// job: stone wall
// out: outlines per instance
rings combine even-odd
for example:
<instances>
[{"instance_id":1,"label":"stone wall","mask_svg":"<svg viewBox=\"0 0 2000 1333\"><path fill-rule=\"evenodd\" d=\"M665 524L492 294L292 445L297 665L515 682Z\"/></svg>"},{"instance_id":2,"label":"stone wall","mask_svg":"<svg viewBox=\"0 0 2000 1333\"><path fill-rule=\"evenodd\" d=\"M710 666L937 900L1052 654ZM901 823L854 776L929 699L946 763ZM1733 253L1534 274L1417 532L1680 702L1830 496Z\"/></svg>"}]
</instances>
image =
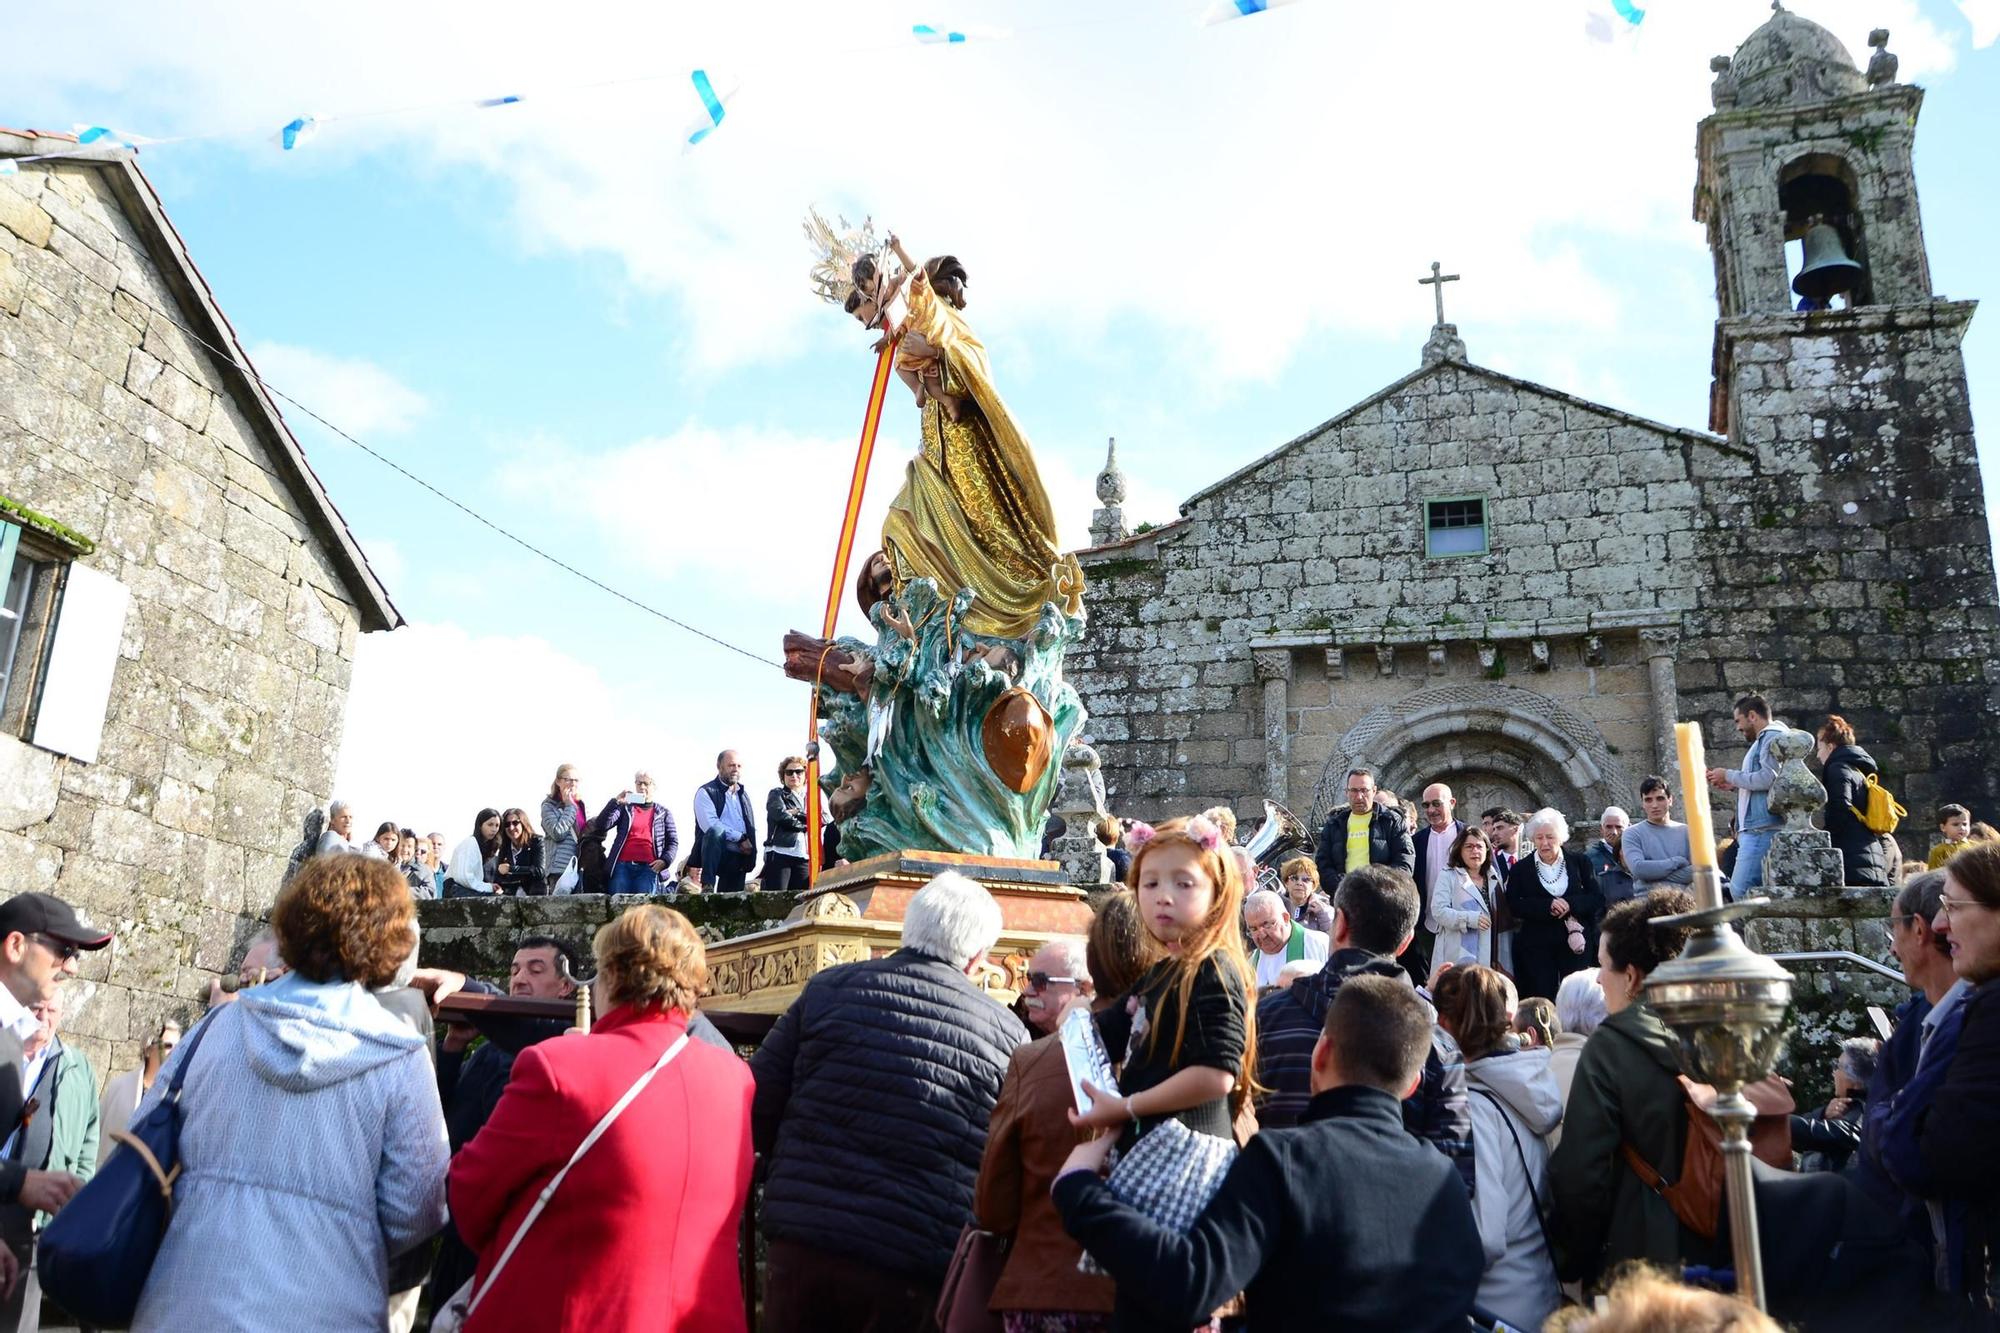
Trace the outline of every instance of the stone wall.
<instances>
[{"instance_id":1,"label":"stone wall","mask_svg":"<svg viewBox=\"0 0 2000 1333\"><path fill-rule=\"evenodd\" d=\"M1222 801L1250 814L1261 795L1277 795L1304 816L1344 735L1376 709L1443 682L1502 682L1549 698L1585 721L1634 782L1657 763L1652 689L1640 629L1677 626L1680 609L1694 604L1698 491L1689 479L1692 454L1728 447L1698 432L1675 431L1457 361L1428 367L1191 499L1178 521L1124 542L1079 553L1090 582L1090 629L1066 669L1085 700L1114 810L1147 818ZM1491 549L1483 556L1425 557L1423 500L1464 494L1487 496ZM1287 673L1282 731L1290 745L1273 772L1261 669ZM1594 784L1568 783L1543 798L1554 800ZM1257 651L1287 653L1290 663L1260 662Z\"/></svg>"},{"instance_id":2,"label":"stone wall","mask_svg":"<svg viewBox=\"0 0 2000 1333\"><path fill-rule=\"evenodd\" d=\"M1847 716L1910 811L1904 846L1919 855L1932 837L1936 804L1960 800L1988 819L2000 803L2000 612L1960 345L1973 304L1941 301L1918 305L1727 320L1718 328L1732 428L1749 455L1707 454L1698 478L1709 524L1698 547L1702 582L1682 658L1679 686L1693 713L1711 719L1711 744L1738 745L1728 726L1729 702L1747 689L1763 690L1786 721L1812 729L1831 711Z\"/></svg>"},{"instance_id":3,"label":"stone wall","mask_svg":"<svg viewBox=\"0 0 2000 1333\"><path fill-rule=\"evenodd\" d=\"M189 317L98 166L32 164L0 179L0 492L95 540L83 563L120 580L132 594L98 761L84 765L0 735L0 890L48 889L84 906L117 932L114 947L84 958L79 981L70 985L64 1035L103 1072L130 1065L165 1012L186 1017L268 907L304 811L328 797L358 630L357 612L253 424L216 363L173 327Z\"/></svg>"}]
</instances>

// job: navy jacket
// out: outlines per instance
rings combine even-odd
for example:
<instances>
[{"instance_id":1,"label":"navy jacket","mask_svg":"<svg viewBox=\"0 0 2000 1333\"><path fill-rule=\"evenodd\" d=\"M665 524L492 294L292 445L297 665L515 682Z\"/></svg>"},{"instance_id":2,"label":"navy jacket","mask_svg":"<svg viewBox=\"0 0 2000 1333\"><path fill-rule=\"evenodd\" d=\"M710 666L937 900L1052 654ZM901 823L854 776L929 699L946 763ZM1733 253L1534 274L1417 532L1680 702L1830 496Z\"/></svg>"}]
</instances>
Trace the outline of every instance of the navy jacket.
<instances>
[{"instance_id":1,"label":"navy jacket","mask_svg":"<svg viewBox=\"0 0 2000 1333\"><path fill-rule=\"evenodd\" d=\"M833 967L814 976L764 1040L750 1064L757 1083L752 1112L753 1140L766 1165L762 1218L765 1234L925 1281L942 1280L971 1209L988 1126L1013 1050L1028 1038L1022 1023L950 964L906 948L881 958Z\"/></svg>"},{"instance_id":2,"label":"navy jacket","mask_svg":"<svg viewBox=\"0 0 2000 1333\"><path fill-rule=\"evenodd\" d=\"M1053 1194L1066 1228L1117 1281L1120 1327L1183 1331L1193 1327L1238 1291L1248 1291L1249 1328L1257 1333L1333 1329L1464 1330L1481 1277L1484 1257L1466 1191L1448 1162L1406 1133L1395 1097L1372 1088L1349 1085L1314 1096L1298 1128L1261 1130L1244 1148L1205 1211L1186 1235L1167 1230L1116 1198L1096 1175L1078 1171L1058 1179Z\"/></svg>"},{"instance_id":3,"label":"navy jacket","mask_svg":"<svg viewBox=\"0 0 2000 1333\"><path fill-rule=\"evenodd\" d=\"M607 829L616 833L607 855L606 866L616 866L631 832L631 806L614 797L591 823L585 835L600 837ZM654 801L652 826L653 860L664 862L670 869L674 866L680 845L676 826L670 810L665 804Z\"/></svg>"},{"instance_id":4,"label":"navy jacket","mask_svg":"<svg viewBox=\"0 0 2000 1333\"><path fill-rule=\"evenodd\" d=\"M1267 1092L1257 1109L1261 1128L1284 1127L1299 1123L1310 1099L1310 1057L1338 988L1347 978L1363 974L1408 978L1398 961L1351 948L1335 951L1320 972L1294 982L1290 989L1264 997L1257 1009L1258 1058L1257 1081ZM1409 1133L1428 1142L1458 1167L1468 1195L1474 1188L1474 1164L1471 1121L1463 1059L1449 1037L1434 1026L1432 1050L1425 1063L1417 1092L1402 1104L1402 1118Z\"/></svg>"}]
</instances>

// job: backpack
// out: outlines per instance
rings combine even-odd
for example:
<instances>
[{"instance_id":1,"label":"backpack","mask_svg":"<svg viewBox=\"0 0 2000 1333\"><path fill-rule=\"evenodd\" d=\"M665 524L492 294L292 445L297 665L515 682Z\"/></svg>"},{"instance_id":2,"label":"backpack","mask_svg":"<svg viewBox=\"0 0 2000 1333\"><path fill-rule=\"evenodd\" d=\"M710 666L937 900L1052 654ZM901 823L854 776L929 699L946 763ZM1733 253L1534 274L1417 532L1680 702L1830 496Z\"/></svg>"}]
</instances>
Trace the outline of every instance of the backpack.
<instances>
[{"instance_id":1,"label":"backpack","mask_svg":"<svg viewBox=\"0 0 2000 1333\"><path fill-rule=\"evenodd\" d=\"M1874 773L1865 774L1865 806L1861 808L1850 806L1852 812L1865 828L1878 836L1893 834L1901 820L1909 813L1880 782Z\"/></svg>"},{"instance_id":2,"label":"backpack","mask_svg":"<svg viewBox=\"0 0 2000 1333\"><path fill-rule=\"evenodd\" d=\"M1719 1094L1715 1088L1682 1075L1677 1078L1681 1086L1687 1121L1680 1178L1670 1185L1628 1142L1621 1143L1621 1155L1643 1184L1666 1200L1683 1226L1700 1238L1714 1240L1719 1233L1725 1190L1725 1171L1721 1146L1723 1130L1710 1111ZM1790 1115L1796 1107L1789 1087L1775 1076L1744 1085L1743 1092L1757 1110L1749 1135L1752 1155L1776 1168L1791 1168Z\"/></svg>"}]
</instances>

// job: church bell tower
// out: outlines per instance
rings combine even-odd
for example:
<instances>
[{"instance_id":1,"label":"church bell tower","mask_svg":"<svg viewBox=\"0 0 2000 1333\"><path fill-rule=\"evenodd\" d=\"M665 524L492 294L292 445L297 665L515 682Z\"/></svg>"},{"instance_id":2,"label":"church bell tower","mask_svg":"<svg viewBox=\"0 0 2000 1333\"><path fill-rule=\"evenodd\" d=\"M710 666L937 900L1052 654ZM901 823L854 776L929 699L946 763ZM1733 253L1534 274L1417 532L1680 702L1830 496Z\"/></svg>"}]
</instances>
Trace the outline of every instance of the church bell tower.
<instances>
[{"instance_id":1,"label":"church bell tower","mask_svg":"<svg viewBox=\"0 0 2000 1333\"><path fill-rule=\"evenodd\" d=\"M1874 53L1865 74L1833 33L1774 4L1772 16L1731 55L1712 61L1714 112L1699 124L1694 218L1705 225L1715 267L1717 300L1710 424L1730 445L1702 470L1709 586L1688 627L1717 665L1716 698L1750 687L1769 691L1786 720L1810 728L1828 711L1847 716L1912 811L1907 827L1927 829L1934 801L2000 801L2000 615L1961 345L1977 303L1934 293L1911 160L1923 90L1899 82L1885 29L1869 34Z\"/></svg>"}]
</instances>

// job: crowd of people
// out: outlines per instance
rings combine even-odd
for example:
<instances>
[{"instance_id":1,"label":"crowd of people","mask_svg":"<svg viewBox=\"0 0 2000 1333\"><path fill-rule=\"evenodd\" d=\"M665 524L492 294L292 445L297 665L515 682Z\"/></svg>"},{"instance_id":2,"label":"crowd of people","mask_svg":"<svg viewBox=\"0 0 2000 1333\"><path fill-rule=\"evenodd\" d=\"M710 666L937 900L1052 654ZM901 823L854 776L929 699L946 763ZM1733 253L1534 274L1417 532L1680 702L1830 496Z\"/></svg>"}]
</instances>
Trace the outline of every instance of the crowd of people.
<instances>
[{"instance_id":1,"label":"crowd of people","mask_svg":"<svg viewBox=\"0 0 2000 1333\"><path fill-rule=\"evenodd\" d=\"M760 841L757 807L742 779L742 763L733 750L717 755L716 776L696 789L692 802L692 833L685 842L669 803L655 798L653 775L644 770L593 815L576 764L561 764L538 807L481 808L473 818L470 834L453 843L437 830L424 835L391 819L380 823L371 838L360 840L353 805L342 798L308 812L286 870L287 882L311 857L351 851L392 864L418 898L595 893L634 894L744 891L754 870L764 891L802 891L808 883L806 759L789 755L778 765L778 781L762 801L764 835ZM837 832L829 826L822 847L826 864L837 859Z\"/></svg>"},{"instance_id":2,"label":"crowd of people","mask_svg":"<svg viewBox=\"0 0 2000 1333\"><path fill-rule=\"evenodd\" d=\"M201 1021L161 1025L142 1062L103 1091L57 1037L63 981L111 937L58 898L27 892L0 903L0 1121L17 1126L0 1151L0 1323L33 1328L35 1230L88 1180L111 1131L146 1116L184 1075L174 1212L134 1328L254 1328L311 1316L314 1327L411 1330L424 1313L462 1329L743 1329L752 1306L773 1333L937 1328L941 1309L983 1307L1011 1333L1216 1329L1770 1329L1778 1326L1733 1295L1727 1216L1699 1187L1702 1111L1678 1040L1646 1002L1647 977L1683 946L1693 859L1666 782L1645 779L1637 824L1611 809L1581 851L1555 810L1458 820L1450 787L1431 783L1409 814L1357 767L1312 856L1293 856L1261 890L1228 811L1105 826L1122 856L1122 881L1093 894L1088 936L1041 943L1010 1006L989 990L1002 913L979 883L945 872L909 900L894 953L819 971L746 1059L700 1010L708 963L689 920L661 899L626 908L592 941L599 1019L586 1035L567 1016L582 961L556 936L522 937L504 984L422 966L415 901L443 880L477 892L652 891L680 853L676 825L645 774L593 816L565 765L539 815L490 810L437 873L392 824L357 848L353 811L336 802ZM1756 1175L1772 1314L1807 1328L1995 1327L1992 1256L2000 1218L2000 842L1980 841L1958 811L1943 821L1949 853L1900 882L1883 930L1912 992L1886 1040L1844 1042L1826 1105L1774 1114L1792 1149ZM734 755L697 794L695 857L722 889L757 843ZM555 1003L542 1018L449 1004L463 991ZM1112 1070L1076 1085L1067 1049L1084 1033ZM766 812L799 789L804 763L786 760ZM1711 780L1758 792L1755 758ZM1769 717L1753 697L1738 723Z\"/></svg>"}]
</instances>

